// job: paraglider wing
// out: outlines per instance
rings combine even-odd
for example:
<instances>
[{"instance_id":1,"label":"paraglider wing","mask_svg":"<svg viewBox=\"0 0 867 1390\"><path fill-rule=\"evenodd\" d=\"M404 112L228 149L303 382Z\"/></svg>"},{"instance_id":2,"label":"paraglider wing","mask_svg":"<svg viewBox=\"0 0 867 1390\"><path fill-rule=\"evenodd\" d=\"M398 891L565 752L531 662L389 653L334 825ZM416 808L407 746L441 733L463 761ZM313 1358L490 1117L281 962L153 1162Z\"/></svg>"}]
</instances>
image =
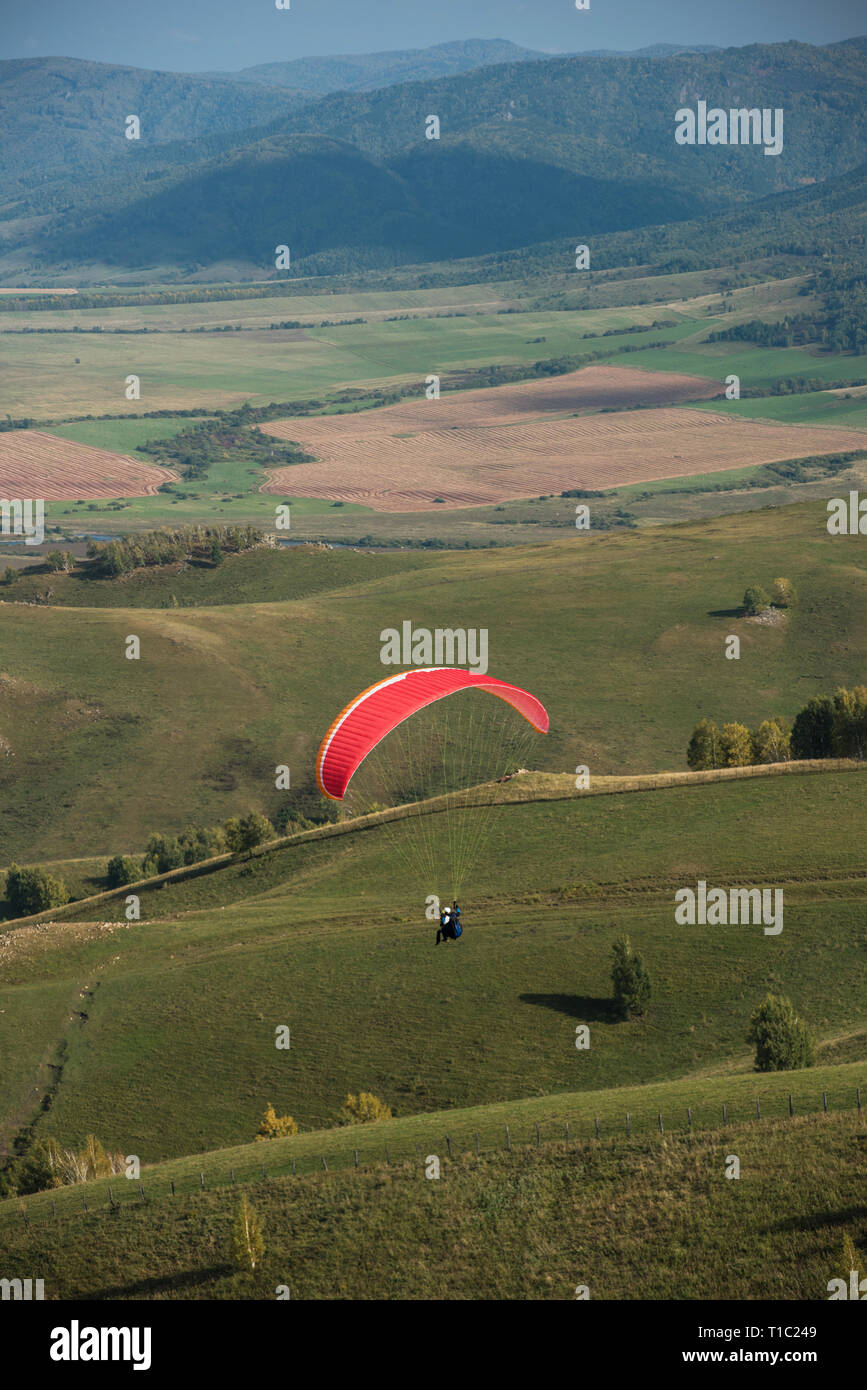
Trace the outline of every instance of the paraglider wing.
<instances>
[{"instance_id":1,"label":"paraglider wing","mask_svg":"<svg viewBox=\"0 0 867 1390\"><path fill-rule=\"evenodd\" d=\"M323 739L316 759L316 778L320 790L329 800L342 800L353 775L370 752L395 728L422 708L454 693L471 688L484 690L507 702L540 732L547 733L549 726L548 714L542 704L527 691L489 676L459 668L424 667L391 676L364 690L338 715Z\"/></svg>"}]
</instances>

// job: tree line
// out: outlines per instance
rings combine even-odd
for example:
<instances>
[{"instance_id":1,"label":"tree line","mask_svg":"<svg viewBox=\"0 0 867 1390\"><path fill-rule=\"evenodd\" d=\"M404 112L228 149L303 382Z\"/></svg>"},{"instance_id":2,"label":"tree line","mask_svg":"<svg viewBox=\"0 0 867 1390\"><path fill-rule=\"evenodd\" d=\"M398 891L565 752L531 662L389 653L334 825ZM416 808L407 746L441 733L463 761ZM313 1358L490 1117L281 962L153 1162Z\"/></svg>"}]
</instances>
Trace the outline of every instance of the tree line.
<instances>
[{"instance_id":1,"label":"tree line","mask_svg":"<svg viewBox=\"0 0 867 1390\"><path fill-rule=\"evenodd\" d=\"M754 730L739 722L726 723L720 729L714 721L702 719L693 730L687 749L687 764L693 771L776 763L792 760L818 760L831 758L864 759L867 748L867 684L848 689L841 687L832 695L813 696L796 716L792 724L779 714L765 720Z\"/></svg>"}]
</instances>

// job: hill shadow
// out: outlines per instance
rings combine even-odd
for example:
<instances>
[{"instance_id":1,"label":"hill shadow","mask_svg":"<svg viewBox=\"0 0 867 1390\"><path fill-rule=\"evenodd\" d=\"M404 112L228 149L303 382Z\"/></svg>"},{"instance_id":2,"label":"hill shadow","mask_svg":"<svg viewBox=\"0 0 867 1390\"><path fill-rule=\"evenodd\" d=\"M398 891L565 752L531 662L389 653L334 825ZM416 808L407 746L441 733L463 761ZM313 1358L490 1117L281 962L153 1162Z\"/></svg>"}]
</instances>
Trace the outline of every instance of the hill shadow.
<instances>
[{"instance_id":1,"label":"hill shadow","mask_svg":"<svg viewBox=\"0 0 867 1390\"><path fill-rule=\"evenodd\" d=\"M566 994L533 994L527 993L519 996L521 1002L551 1009L583 1022L615 1022L618 1017L613 1001L609 998L603 998Z\"/></svg>"}]
</instances>

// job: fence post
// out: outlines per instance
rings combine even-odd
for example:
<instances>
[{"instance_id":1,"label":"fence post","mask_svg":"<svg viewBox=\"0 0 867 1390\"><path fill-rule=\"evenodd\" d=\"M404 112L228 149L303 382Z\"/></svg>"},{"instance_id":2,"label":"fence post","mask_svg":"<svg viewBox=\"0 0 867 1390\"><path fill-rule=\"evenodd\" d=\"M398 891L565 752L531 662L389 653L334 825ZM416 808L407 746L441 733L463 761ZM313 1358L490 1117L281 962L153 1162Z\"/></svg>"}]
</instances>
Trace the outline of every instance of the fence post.
<instances>
[{"instance_id":1,"label":"fence post","mask_svg":"<svg viewBox=\"0 0 867 1390\"><path fill-rule=\"evenodd\" d=\"M265 1178L266 1176L265 1164L261 1165L261 1169L262 1177Z\"/></svg>"},{"instance_id":2,"label":"fence post","mask_svg":"<svg viewBox=\"0 0 867 1390\"><path fill-rule=\"evenodd\" d=\"M56 1204L54 1200L52 1202L52 1215L53 1219L56 1219Z\"/></svg>"},{"instance_id":3,"label":"fence post","mask_svg":"<svg viewBox=\"0 0 867 1390\"><path fill-rule=\"evenodd\" d=\"M200 1171L201 1190L205 1190L205 1182L204 1173ZM264 1174L264 1168L263 1171Z\"/></svg>"},{"instance_id":4,"label":"fence post","mask_svg":"<svg viewBox=\"0 0 867 1390\"><path fill-rule=\"evenodd\" d=\"M658 1112L658 1121L660 1134L664 1134L663 1122L661 1112Z\"/></svg>"},{"instance_id":5,"label":"fence post","mask_svg":"<svg viewBox=\"0 0 867 1390\"><path fill-rule=\"evenodd\" d=\"M509 1129L508 1125L505 1126L507 1148L510 1153L511 1151L511 1143Z\"/></svg>"},{"instance_id":6,"label":"fence post","mask_svg":"<svg viewBox=\"0 0 867 1390\"><path fill-rule=\"evenodd\" d=\"M354 1151L354 1159L356 1170L359 1165L359 1160L358 1151L356 1148Z\"/></svg>"},{"instance_id":7,"label":"fence post","mask_svg":"<svg viewBox=\"0 0 867 1390\"><path fill-rule=\"evenodd\" d=\"M790 1117L793 1116L793 1100L791 1092L788 1097L789 1105L789 1111Z\"/></svg>"},{"instance_id":8,"label":"fence post","mask_svg":"<svg viewBox=\"0 0 867 1390\"><path fill-rule=\"evenodd\" d=\"M823 1110L827 1115L827 1091L823 1091Z\"/></svg>"},{"instance_id":9,"label":"fence post","mask_svg":"<svg viewBox=\"0 0 867 1390\"><path fill-rule=\"evenodd\" d=\"M596 1139L599 1139L599 1121L597 1116L595 1119L595 1135Z\"/></svg>"},{"instance_id":10,"label":"fence post","mask_svg":"<svg viewBox=\"0 0 867 1390\"><path fill-rule=\"evenodd\" d=\"M565 1139L568 1144L570 1140L570 1130L569 1123L568 1119L565 1123Z\"/></svg>"},{"instance_id":11,"label":"fence post","mask_svg":"<svg viewBox=\"0 0 867 1390\"><path fill-rule=\"evenodd\" d=\"M857 1106L859 1113L862 1109L861 1100L861 1089L862 1088L858 1087L856 1092L857 1100Z\"/></svg>"},{"instance_id":12,"label":"fence post","mask_svg":"<svg viewBox=\"0 0 867 1390\"><path fill-rule=\"evenodd\" d=\"M390 1158L388 1144L385 1145L386 1163L390 1166Z\"/></svg>"},{"instance_id":13,"label":"fence post","mask_svg":"<svg viewBox=\"0 0 867 1390\"><path fill-rule=\"evenodd\" d=\"M762 1119L761 1118L760 1102L758 1097L756 1097L756 1115L758 1120Z\"/></svg>"},{"instance_id":14,"label":"fence post","mask_svg":"<svg viewBox=\"0 0 867 1390\"><path fill-rule=\"evenodd\" d=\"M323 1168L326 1172L328 1171L326 1159L323 1155L321 1160Z\"/></svg>"},{"instance_id":15,"label":"fence post","mask_svg":"<svg viewBox=\"0 0 867 1390\"><path fill-rule=\"evenodd\" d=\"M688 1123L688 1128L691 1129L692 1127L692 1120L691 1107L687 1107Z\"/></svg>"},{"instance_id":16,"label":"fence post","mask_svg":"<svg viewBox=\"0 0 867 1390\"><path fill-rule=\"evenodd\" d=\"M88 1210L86 1197L87 1196L83 1195L83 1201L84 1211L87 1212ZM27 1219L25 1215L25 1223L27 1223Z\"/></svg>"},{"instance_id":17,"label":"fence post","mask_svg":"<svg viewBox=\"0 0 867 1390\"><path fill-rule=\"evenodd\" d=\"M29 1229L29 1220L26 1213L23 1210L21 1214L24 1223L25 1229ZM85 1201L85 1211L86 1209L86 1199Z\"/></svg>"},{"instance_id":18,"label":"fence post","mask_svg":"<svg viewBox=\"0 0 867 1390\"><path fill-rule=\"evenodd\" d=\"M628 1111L626 1114L626 1131L627 1137L630 1137L631 1130L630 1129L630 1119Z\"/></svg>"},{"instance_id":19,"label":"fence post","mask_svg":"<svg viewBox=\"0 0 867 1390\"><path fill-rule=\"evenodd\" d=\"M294 1156L292 1159L292 1175L295 1176L296 1170L296 1160Z\"/></svg>"},{"instance_id":20,"label":"fence post","mask_svg":"<svg viewBox=\"0 0 867 1390\"><path fill-rule=\"evenodd\" d=\"M140 1196L143 1203L145 1198L143 1187L141 1183L139 1183L139 1188Z\"/></svg>"},{"instance_id":21,"label":"fence post","mask_svg":"<svg viewBox=\"0 0 867 1390\"><path fill-rule=\"evenodd\" d=\"M174 1198L175 1194L175 1185L174 1180L171 1180L171 1194Z\"/></svg>"},{"instance_id":22,"label":"fence post","mask_svg":"<svg viewBox=\"0 0 867 1390\"><path fill-rule=\"evenodd\" d=\"M536 1124L535 1129L536 1127L537 1148L540 1147L540 1129L538 1124Z\"/></svg>"},{"instance_id":23,"label":"fence post","mask_svg":"<svg viewBox=\"0 0 867 1390\"><path fill-rule=\"evenodd\" d=\"M451 1145L451 1141L450 1136L446 1135L446 1141L449 1160L452 1156Z\"/></svg>"},{"instance_id":24,"label":"fence post","mask_svg":"<svg viewBox=\"0 0 867 1390\"><path fill-rule=\"evenodd\" d=\"M477 1157L479 1154L479 1137L478 1132L474 1132L475 1152Z\"/></svg>"},{"instance_id":25,"label":"fence post","mask_svg":"<svg viewBox=\"0 0 867 1390\"><path fill-rule=\"evenodd\" d=\"M114 1203L112 1186L109 1184L109 1189L110 1207L113 1207ZM52 1203L53 1208L55 1203Z\"/></svg>"},{"instance_id":26,"label":"fence post","mask_svg":"<svg viewBox=\"0 0 867 1390\"><path fill-rule=\"evenodd\" d=\"M234 1186L236 1180L235 1175L234 1168L230 1168L231 1181Z\"/></svg>"},{"instance_id":27,"label":"fence post","mask_svg":"<svg viewBox=\"0 0 867 1390\"><path fill-rule=\"evenodd\" d=\"M722 1105L723 1126L727 1125L727 1110L725 1101Z\"/></svg>"}]
</instances>

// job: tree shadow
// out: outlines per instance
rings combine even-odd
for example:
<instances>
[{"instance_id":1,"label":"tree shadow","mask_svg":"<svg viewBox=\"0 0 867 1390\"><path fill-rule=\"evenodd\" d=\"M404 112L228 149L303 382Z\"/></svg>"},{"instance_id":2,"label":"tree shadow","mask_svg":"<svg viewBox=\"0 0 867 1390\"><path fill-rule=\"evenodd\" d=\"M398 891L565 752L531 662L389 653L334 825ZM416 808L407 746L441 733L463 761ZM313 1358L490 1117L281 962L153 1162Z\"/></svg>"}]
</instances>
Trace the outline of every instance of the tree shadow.
<instances>
[{"instance_id":1,"label":"tree shadow","mask_svg":"<svg viewBox=\"0 0 867 1390\"><path fill-rule=\"evenodd\" d=\"M861 1205L839 1210L825 1211L788 1218L765 1227L765 1233L775 1233L820 1230L827 1228L834 1228L867 1219L867 1205Z\"/></svg>"},{"instance_id":2,"label":"tree shadow","mask_svg":"<svg viewBox=\"0 0 867 1390\"><path fill-rule=\"evenodd\" d=\"M619 1017L613 999L567 994L527 994L519 995L521 1002L551 1009L583 1022L616 1022Z\"/></svg>"},{"instance_id":3,"label":"tree shadow","mask_svg":"<svg viewBox=\"0 0 867 1390\"><path fill-rule=\"evenodd\" d=\"M734 608L721 610L709 610L707 616L713 617L732 618L742 618L747 615L747 611L742 605Z\"/></svg>"},{"instance_id":4,"label":"tree shadow","mask_svg":"<svg viewBox=\"0 0 867 1390\"><path fill-rule=\"evenodd\" d=\"M123 1285L102 1289L83 1301L101 1301L151 1294L183 1288L188 1288L207 1283L214 1279L229 1276L235 1273L234 1267L229 1263L224 1262L207 1268L140 1280Z\"/></svg>"}]
</instances>

